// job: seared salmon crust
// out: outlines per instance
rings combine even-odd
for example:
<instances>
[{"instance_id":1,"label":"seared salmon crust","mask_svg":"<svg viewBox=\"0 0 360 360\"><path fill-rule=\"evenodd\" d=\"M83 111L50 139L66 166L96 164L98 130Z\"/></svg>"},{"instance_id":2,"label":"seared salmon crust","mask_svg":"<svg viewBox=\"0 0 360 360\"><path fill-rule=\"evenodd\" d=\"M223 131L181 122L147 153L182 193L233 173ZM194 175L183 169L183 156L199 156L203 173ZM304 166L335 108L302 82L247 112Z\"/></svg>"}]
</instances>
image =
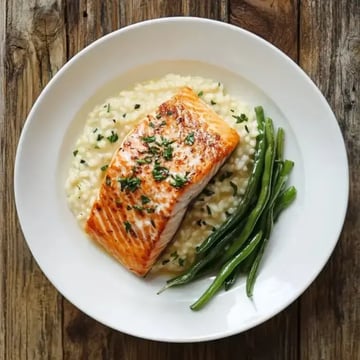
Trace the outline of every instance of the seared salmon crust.
<instances>
[{"instance_id":1,"label":"seared salmon crust","mask_svg":"<svg viewBox=\"0 0 360 360\"><path fill-rule=\"evenodd\" d=\"M128 134L120 147L115 153L108 167L100 189L98 198L93 205L85 226L86 232L127 268L138 275L143 276L149 271L156 260L175 234L190 202L201 192L235 148L239 141L239 134L225 122L189 88L185 87L169 100L160 105L155 114L149 115Z\"/></svg>"}]
</instances>

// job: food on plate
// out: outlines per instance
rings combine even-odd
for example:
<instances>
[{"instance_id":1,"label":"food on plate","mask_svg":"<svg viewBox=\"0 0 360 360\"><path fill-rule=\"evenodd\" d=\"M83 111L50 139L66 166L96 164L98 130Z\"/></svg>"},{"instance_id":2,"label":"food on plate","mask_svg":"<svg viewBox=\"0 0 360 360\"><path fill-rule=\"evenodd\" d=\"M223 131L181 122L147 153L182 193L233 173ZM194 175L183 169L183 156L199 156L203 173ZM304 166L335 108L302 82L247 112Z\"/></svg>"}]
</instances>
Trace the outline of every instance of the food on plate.
<instances>
[{"instance_id":1,"label":"food on plate","mask_svg":"<svg viewBox=\"0 0 360 360\"><path fill-rule=\"evenodd\" d=\"M255 108L257 118L259 133L257 141L254 164L245 194L235 212L212 234L197 247L197 258L189 269L174 278L170 279L160 292L170 287L187 284L198 277L205 270L212 271L217 270L217 274L213 282L198 300L190 306L192 310L200 310L223 286L227 291L231 288L240 272L247 274L246 291L248 297L252 297L254 286L259 265L270 237L273 226L280 213L293 202L296 196L296 190L293 186L287 187L286 183L294 165L292 161L284 159L283 151L284 147L284 130L279 128L275 138L275 133L272 120L265 117L262 107Z\"/></svg>"},{"instance_id":2,"label":"food on plate","mask_svg":"<svg viewBox=\"0 0 360 360\"><path fill-rule=\"evenodd\" d=\"M85 231L126 267L139 276L147 274L160 254L173 237L190 203L203 189L240 142L238 133L219 117L214 110L201 100L195 92L188 87L184 87L169 100L161 104L153 114L149 115L143 120L126 136L121 145L116 151L105 172L105 176L100 188L99 195L93 205L85 226Z\"/></svg>"},{"instance_id":3,"label":"food on plate","mask_svg":"<svg viewBox=\"0 0 360 360\"><path fill-rule=\"evenodd\" d=\"M121 91L118 95L107 99L93 109L85 119L85 126L75 144L71 155L72 159L66 181L66 191L69 207L84 230L95 202L97 201L100 189L106 178L107 171L114 155L126 136L148 116L156 116L156 109L185 87L190 87L201 101L207 104L208 109L212 109L228 126L235 130L241 139L233 152L203 190L189 205L178 230L170 243L163 252L150 271L155 274L159 272L180 273L194 262L196 255L196 247L200 244L233 214L244 195L253 164L258 129L255 115L241 99L226 92L223 85L217 81L197 76L185 76L169 74L159 79L137 84L133 89ZM148 203L139 205L147 208L152 212L152 206ZM192 142L192 135L187 141ZM171 175L167 180L172 180Z\"/></svg>"}]
</instances>

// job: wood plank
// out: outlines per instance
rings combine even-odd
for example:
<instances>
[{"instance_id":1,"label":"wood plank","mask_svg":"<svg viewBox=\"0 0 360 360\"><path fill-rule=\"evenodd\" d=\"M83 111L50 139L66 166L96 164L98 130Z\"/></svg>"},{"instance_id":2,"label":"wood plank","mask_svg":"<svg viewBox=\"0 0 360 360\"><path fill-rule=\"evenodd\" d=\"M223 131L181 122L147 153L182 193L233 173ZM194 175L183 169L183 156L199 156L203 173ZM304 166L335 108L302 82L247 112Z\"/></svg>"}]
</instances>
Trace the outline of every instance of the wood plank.
<instances>
[{"instance_id":1,"label":"wood plank","mask_svg":"<svg viewBox=\"0 0 360 360\"><path fill-rule=\"evenodd\" d=\"M5 43L6 21L6 7L5 0L0 0L0 134L3 134L5 130L5 72L4 66L5 62ZM0 359L5 359L5 325L6 317L5 306L6 302L5 295L6 297L5 288L5 277L3 276L0 282ZM0 162L0 197L1 213L6 214L5 197L6 186L4 181L6 172L6 162L3 137L1 135L0 140L1 161ZM5 260L6 244L4 235L4 231L1 231L0 236L0 269L5 269ZM5 229L5 217L0 215L0 229Z\"/></svg>"},{"instance_id":2,"label":"wood plank","mask_svg":"<svg viewBox=\"0 0 360 360\"><path fill-rule=\"evenodd\" d=\"M298 33L298 0L232 0L230 3L230 22L237 25L258 35L270 42L283 51L294 60L296 60L298 51L297 47Z\"/></svg>"},{"instance_id":3,"label":"wood plank","mask_svg":"<svg viewBox=\"0 0 360 360\"><path fill-rule=\"evenodd\" d=\"M61 297L40 271L33 259L25 243L17 220L13 196L13 166L17 142L25 119L34 101L50 78L64 62L64 35L62 28L61 2L53 2L49 5L35 1L8 1L6 15L6 38L5 89L7 96L5 106L5 117L1 127L2 142L1 147L4 162L1 169L4 188L2 203L2 214L6 214L2 227L2 261L6 275L2 300L6 316L5 323L5 343L4 350L6 359L53 359L62 357Z\"/></svg>"},{"instance_id":4,"label":"wood plank","mask_svg":"<svg viewBox=\"0 0 360 360\"><path fill-rule=\"evenodd\" d=\"M350 193L348 211L341 238L330 261L316 281L301 299L301 358L306 359L358 359L360 355L360 239L358 230L360 226L360 185L359 181L360 171L360 143L359 139L360 129L359 115L360 111L360 21L360 2L356 0L326 2L305 0L301 4L301 12L300 65L316 83L325 95L335 113L346 142L350 166Z\"/></svg>"}]
</instances>

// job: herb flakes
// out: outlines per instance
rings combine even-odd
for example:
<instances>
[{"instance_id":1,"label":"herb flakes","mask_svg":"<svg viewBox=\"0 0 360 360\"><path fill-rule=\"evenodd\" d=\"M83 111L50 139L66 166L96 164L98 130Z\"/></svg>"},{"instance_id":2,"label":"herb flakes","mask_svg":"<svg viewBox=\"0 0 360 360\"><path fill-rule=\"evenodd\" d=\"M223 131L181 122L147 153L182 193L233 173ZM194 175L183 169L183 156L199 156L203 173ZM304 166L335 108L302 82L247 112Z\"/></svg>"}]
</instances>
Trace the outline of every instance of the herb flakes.
<instances>
[{"instance_id":1,"label":"herb flakes","mask_svg":"<svg viewBox=\"0 0 360 360\"><path fill-rule=\"evenodd\" d=\"M141 203L144 205L150 202L151 201L150 198L144 195L141 195Z\"/></svg>"},{"instance_id":2,"label":"herb flakes","mask_svg":"<svg viewBox=\"0 0 360 360\"><path fill-rule=\"evenodd\" d=\"M75 158L78 153L78 150L77 149L73 151L73 155Z\"/></svg>"},{"instance_id":3,"label":"herb flakes","mask_svg":"<svg viewBox=\"0 0 360 360\"><path fill-rule=\"evenodd\" d=\"M139 188L141 183L141 179L136 177L127 177L123 178L119 178L118 181L119 182L121 187L121 191L127 191L134 192Z\"/></svg>"},{"instance_id":4,"label":"herb flakes","mask_svg":"<svg viewBox=\"0 0 360 360\"><path fill-rule=\"evenodd\" d=\"M236 123L240 123L249 121L248 120L248 118L243 112L240 116L234 115L231 116L236 119Z\"/></svg>"},{"instance_id":5,"label":"herb flakes","mask_svg":"<svg viewBox=\"0 0 360 360\"><path fill-rule=\"evenodd\" d=\"M238 186L233 182L231 181L229 182L231 187L232 187L233 191L233 196L236 196L238 192Z\"/></svg>"},{"instance_id":6,"label":"herb flakes","mask_svg":"<svg viewBox=\"0 0 360 360\"><path fill-rule=\"evenodd\" d=\"M108 164L107 164L105 166L104 164L101 168L100 167L101 171L103 171L107 170L108 166Z\"/></svg>"},{"instance_id":7,"label":"herb flakes","mask_svg":"<svg viewBox=\"0 0 360 360\"><path fill-rule=\"evenodd\" d=\"M170 185L176 188L180 188L184 186L188 181L187 174L184 175L186 176L174 175L176 176L172 175L171 176L173 180L173 181L170 182Z\"/></svg>"},{"instance_id":8,"label":"herb flakes","mask_svg":"<svg viewBox=\"0 0 360 360\"><path fill-rule=\"evenodd\" d=\"M194 144L195 140L194 136L194 132L189 133L186 137L185 140L186 141L184 141L186 145L188 145L192 146Z\"/></svg>"},{"instance_id":9,"label":"herb flakes","mask_svg":"<svg viewBox=\"0 0 360 360\"><path fill-rule=\"evenodd\" d=\"M106 138L108 139L110 143L113 143L117 141L118 139L118 134L116 133L112 130L111 133L111 135Z\"/></svg>"},{"instance_id":10,"label":"herb flakes","mask_svg":"<svg viewBox=\"0 0 360 360\"><path fill-rule=\"evenodd\" d=\"M128 234L132 229L132 226L130 222L129 221L125 221L124 224L125 229Z\"/></svg>"},{"instance_id":11,"label":"herb flakes","mask_svg":"<svg viewBox=\"0 0 360 360\"><path fill-rule=\"evenodd\" d=\"M140 104L135 104L134 107L135 110L139 109L141 106Z\"/></svg>"}]
</instances>

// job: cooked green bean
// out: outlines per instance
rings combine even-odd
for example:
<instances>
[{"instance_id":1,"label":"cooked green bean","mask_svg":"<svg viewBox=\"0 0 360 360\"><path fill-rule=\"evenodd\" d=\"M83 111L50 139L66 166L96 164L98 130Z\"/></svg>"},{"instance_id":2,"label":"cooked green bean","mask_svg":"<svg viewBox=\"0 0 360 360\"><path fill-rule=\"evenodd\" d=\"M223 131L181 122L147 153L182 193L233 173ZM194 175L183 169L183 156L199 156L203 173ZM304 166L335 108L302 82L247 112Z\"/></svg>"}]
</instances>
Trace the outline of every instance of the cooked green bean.
<instances>
[{"instance_id":1,"label":"cooked green bean","mask_svg":"<svg viewBox=\"0 0 360 360\"><path fill-rule=\"evenodd\" d=\"M239 227L234 229L229 233L222 238L204 257L194 262L189 269L188 269L183 273L167 281L166 285L158 292L158 294L162 292L171 287L185 284L190 282L195 279L198 273L208 264L222 254L222 252L227 244L231 241L238 235L240 230L242 226L240 225Z\"/></svg>"},{"instance_id":2,"label":"cooked green bean","mask_svg":"<svg viewBox=\"0 0 360 360\"><path fill-rule=\"evenodd\" d=\"M237 239L232 244L226 252L224 256L225 261L229 260L242 246L250 236L270 197L272 179L273 167L275 155L274 132L272 120L267 117L265 124L265 135L267 143L265 157L265 161L261 184L261 189L255 207L250 213L247 221L242 231Z\"/></svg>"},{"instance_id":3,"label":"cooked green bean","mask_svg":"<svg viewBox=\"0 0 360 360\"><path fill-rule=\"evenodd\" d=\"M245 260L254 250L261 239L263 234L260 230L251 240L243 249L226 263L223 265L215 279L207 290L203 294L195 303L191 305L191 310L198 310L202 308L215 294L220 288L223 284L225 280L241 262Z\"/></svg>"},{"instance_id":4,"label":"cooked green bean","mask_svg":"<svg viewBox=\"0 0 360 360\"><path fill-rule=\"evenodd\" d=\"M249 208L252 202L254 195L258 188L259 183L260 183L263 170L266 147L266 141L264 133L264 125L265 121L263 109L262 107L256 107L255 110L257 121L259 134L257 140L253 169L248 182L245 193L239 205L234 213L214 232L198 246L196 250L197 254L203 254L215 244L224 235L235 227L238 227L238 224L244 216L246 212Z\"/></svg>"},{"instance_id":5,"label":"cooked green bean","mask_svg":"<svg viewBox=\"0 0 360 360\"><path fill-rule=\"evenodd\" d=\"M296 197L297 191L295 187L294 186L290 186L280 194L275 202L274 207L274 222L276 222L281 212L282 211L292 204Z\"/></svg>"}]
</instances>

